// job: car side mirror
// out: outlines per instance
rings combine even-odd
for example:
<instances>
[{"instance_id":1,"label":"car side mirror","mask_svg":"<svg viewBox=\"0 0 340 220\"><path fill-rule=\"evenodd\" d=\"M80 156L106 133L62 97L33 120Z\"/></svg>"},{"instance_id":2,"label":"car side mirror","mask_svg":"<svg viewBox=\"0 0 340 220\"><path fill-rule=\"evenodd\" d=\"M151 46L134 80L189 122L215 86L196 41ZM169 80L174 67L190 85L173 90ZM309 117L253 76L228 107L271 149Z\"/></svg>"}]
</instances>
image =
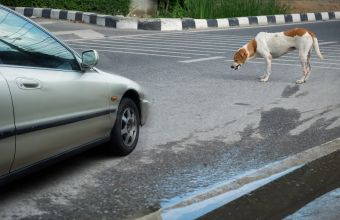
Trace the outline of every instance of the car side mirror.
<instances>
[{"instance_id":1,"label":"car side mirror","mask_svg":"<svg viewBox=\"0 0 340 220\"><path fill-rule=\"evenodd\" d=\"M98 63L99 57L99 56L96 50L87 50L89 51L84 51L82 54L82 62L81 64L83 69L89 69L93 67Z\"/></svg>"}]
</instances>

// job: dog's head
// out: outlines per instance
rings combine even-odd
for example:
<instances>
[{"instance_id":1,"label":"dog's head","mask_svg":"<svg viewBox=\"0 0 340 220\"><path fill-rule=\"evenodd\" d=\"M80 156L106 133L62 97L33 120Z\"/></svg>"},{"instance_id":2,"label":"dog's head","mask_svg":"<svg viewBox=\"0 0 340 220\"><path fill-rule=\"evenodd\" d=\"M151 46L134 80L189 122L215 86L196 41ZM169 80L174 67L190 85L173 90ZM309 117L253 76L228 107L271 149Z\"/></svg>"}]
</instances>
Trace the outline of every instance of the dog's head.
<instances>
[{"instance_id":1,"label":"dog's head","mask_svg":"<svg viewBox=\"0 0 340 220\"><path fill-rule=\"evenodd\" d=\"M247 59L248 55L246 50L243 48L239 49L234 55L234 59L233 57L234 62L231 66L232 69L237 70L241 67L241 65L245 63Z\"/></svg>"}]
</instances>

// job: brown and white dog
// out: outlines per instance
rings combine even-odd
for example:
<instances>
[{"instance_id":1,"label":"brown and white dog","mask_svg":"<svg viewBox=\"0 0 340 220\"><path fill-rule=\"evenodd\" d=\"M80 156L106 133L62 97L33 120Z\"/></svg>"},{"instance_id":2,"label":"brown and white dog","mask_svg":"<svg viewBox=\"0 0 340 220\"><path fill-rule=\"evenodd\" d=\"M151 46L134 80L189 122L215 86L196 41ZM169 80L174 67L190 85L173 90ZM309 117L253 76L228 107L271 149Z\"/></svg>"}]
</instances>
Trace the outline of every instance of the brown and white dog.
<instances>
[{"instance_id":1,"label":"brown and white dog","mask_svg":"<svg viewBox=\"0 0 340 220\"><path fill-rule=\"evenodd\" d=\"M264 58L267 66L267 70L266 74L260 77L260 81L265 82L269 79L271 72L271 64L273 58L277 58L285 54L290 51L297 49L299 51L299 55L301 62L303 70L303 77L295 82L301 84L305 82L310 75L311 71L311 67L310 62L312 46L313 46L319 58L324 59L320 51L318 41L315 34L307 29L301 28L296 28L283 32L272 33L262 32L258 33L256 37L246 44L241 48L234 54L234 62L231 68L237 70L247 61L251 59L256 57L260 57Z\"/></svg>"}]
</instances>

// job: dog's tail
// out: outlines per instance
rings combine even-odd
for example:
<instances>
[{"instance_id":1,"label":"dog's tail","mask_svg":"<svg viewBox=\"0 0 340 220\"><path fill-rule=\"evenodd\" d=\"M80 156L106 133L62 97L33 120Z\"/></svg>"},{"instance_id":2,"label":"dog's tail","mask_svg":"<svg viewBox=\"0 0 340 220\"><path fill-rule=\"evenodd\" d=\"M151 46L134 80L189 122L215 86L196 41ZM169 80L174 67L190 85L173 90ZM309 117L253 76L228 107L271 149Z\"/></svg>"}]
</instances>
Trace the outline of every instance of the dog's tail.
<instances>
[{"instance_id":1,"label":"dog's tail","mask_svg":"<svg viewBox=\"0 0 340 220\"><path fill-rule=\"evenodd\" d=\"M320 51L318 40L316 37L313 37L313 46L315 50L316 53L321 60L325 59L323 57L323 56Z\"/></svg>"}]
</instances>

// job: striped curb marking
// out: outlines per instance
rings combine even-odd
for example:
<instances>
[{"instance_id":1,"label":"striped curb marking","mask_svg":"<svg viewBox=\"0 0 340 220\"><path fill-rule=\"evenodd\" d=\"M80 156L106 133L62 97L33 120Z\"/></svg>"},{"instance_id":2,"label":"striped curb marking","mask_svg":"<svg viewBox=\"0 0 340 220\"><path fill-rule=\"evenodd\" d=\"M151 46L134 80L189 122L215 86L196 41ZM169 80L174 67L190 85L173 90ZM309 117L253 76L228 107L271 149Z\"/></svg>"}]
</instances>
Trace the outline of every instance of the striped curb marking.
<instances>
[{"instance_id":1,"label":"striped curb marking","mask_svg":"<svg viewBox=\"0 0 340 220\"><path fill-rule=\"evenodd\" d=\"M121 29L144 30L171 31L179 31L187 29L198 29L217 28L240 27L255 25L281 24L313 21L320 21L340 19L340 12L323 12L309 13L293 14L279 15L257 16L243 17L219 19L186 19L168 18L146 19L130 18L118 16L103 15L92 13L45 8L19 7L11 8L14 10L28 17L33 17L31 16L46 18L75 21L107 27Z\"/></svg>"}]
</instances>

